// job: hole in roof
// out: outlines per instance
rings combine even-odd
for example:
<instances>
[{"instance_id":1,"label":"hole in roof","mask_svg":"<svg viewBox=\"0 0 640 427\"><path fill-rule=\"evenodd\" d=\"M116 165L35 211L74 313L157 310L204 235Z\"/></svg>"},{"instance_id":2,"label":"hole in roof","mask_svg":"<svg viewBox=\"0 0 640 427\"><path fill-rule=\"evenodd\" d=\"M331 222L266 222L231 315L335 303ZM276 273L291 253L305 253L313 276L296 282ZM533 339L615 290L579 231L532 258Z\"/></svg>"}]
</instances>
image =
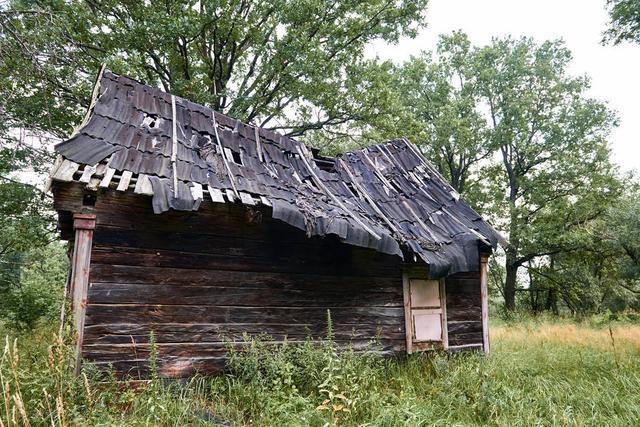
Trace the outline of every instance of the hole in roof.
<instances>
[{"instance_id":1,"label":"hole in roof","mask_svg":"<svg viewBox=\"0 0 640 427\"><path fill-rule=\"evenodd\" d=\"M347 187L351 192L354 196L359 198L360 196L356 189L354 187L352 183L350 182L345 182L345 184Z\"/></svg>"},{"instance_id":2,"label":"hole in roof","mask_svg":"<svg viewBox=\"0 0 640 427\"><path fill-rule=\"evenodd\" d=\"M241 154L238 152L231 150L232 158L233 162L239 165L243 165Z\"/></svg>"},{"instance_id":3,"label":"hole in roof","mask_svg":"<svg viewBox=\"0 0 640 427\"><path fill-rule=\"evenodd\" d=\"M334 173L336 172L335 166L335 162L333 159L327 158L326 157L320 158L314 157L313 160L318 167L325 172Z\"/></svg>"},{"instance_id":4,"label":"hole in roof","mask_svg":"<svg viewBox=\"0 0 640 427\"><path fill-rule=\"evenodd\" d=\"M402 189L399 186L392 178L388 177L387 176L387 181L390 183L394 190L398 193L403 193Z\"/></svg>"},{"instance_id":5,"label":"hole in roof","mask_svg":"<svg viewBox=\"0 0 640 427\"><path fill-rule=\"evenodd\" d=\"M159 127L162 121L162 119L156 115L145 113L145 116L141 125L141 127L145 127L150 129L154 129Z\"/></svg>"}]
</instances>

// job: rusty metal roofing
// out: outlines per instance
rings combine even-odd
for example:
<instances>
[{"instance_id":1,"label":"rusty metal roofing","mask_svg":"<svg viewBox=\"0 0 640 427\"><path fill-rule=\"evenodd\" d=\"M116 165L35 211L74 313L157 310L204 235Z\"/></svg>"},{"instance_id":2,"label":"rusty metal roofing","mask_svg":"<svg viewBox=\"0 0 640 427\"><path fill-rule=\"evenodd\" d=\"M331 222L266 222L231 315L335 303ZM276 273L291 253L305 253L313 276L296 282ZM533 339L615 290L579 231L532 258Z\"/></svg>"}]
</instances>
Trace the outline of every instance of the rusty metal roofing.
<instances>
[{"instance_id":1,"label":"rusty metal roofing","mask_svg":"<svg viewBox=\"0 0 640 427\"><path fill-rule=\"evenodd\" d=\"M70 139L57 145L55 149L62 159L52 172L52 180L69 181L82 170L79 180L92 189L109 186L111 181L118 182L117 190L126 191L131 185L135 192L151 195L154 212L159 214L168 210L197 210L204 197L209 197L214 202L263 204L272 207L272 216L306 232L310 236L336 235L346 243L375 249L384 253L424 260L429 265L431 277L439 277L461 271L478 271L478 246L495 247L501 236L466 204L446 181L412 144L405 140L397 140L340 155L333 159L323 158L300 142L272 131L248 125L202 106L108 71L102 71L97 81L92 104L82 124Z\"/></svg>"}]
</instances>

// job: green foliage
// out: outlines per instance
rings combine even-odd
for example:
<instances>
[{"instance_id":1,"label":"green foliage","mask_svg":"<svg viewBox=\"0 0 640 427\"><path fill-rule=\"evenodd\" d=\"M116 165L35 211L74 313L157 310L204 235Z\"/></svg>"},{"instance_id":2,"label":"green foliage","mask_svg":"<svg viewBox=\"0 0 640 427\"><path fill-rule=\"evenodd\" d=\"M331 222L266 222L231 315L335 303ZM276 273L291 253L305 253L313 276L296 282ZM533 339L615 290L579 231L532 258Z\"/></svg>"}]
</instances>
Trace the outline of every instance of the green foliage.
<instances>
[{"instance_id":1,"label":"green foliage","mask_svg":"<svg viewBox=\"0 0 640 427\"><path fill-rule=\"evenodd\" d=\"M12 150L0 142L0 295L19 285L21 271L25 264L34 260L29 257L29 251L34 248L46 246L53 236L54 223L52 213L49 209L49 199L45 203L41 198L41 192L32 186L18 182L4 176L10 176L15 171L22 166L20 162L7 157Z\"/></svg>"},{"instance_id":2,"label":"green foliage","mask_svg":"<svg viewBox=\"0 0 640 427\"><path fill-rule=\"evenodd\" d=\"M508 307L513 310L519 273L531 263L548 263L551 255L563 256L584 246L584 228L605 214L621 195L622 183L610 161L607 137L617 118L603 103L588 97L589 81L584 77L573 77L566 72L572 54L561 41L534 42L531 38L496 38L487 46L473 47L464 33L456 32L447 36L442 36L435 56L425 53L408 61L398 71L397 98L404 101L402 128L382 128L380 132L386 135L401 132L419 146L470 204L490 219L509 241L504 257L504 276L495 275Z\"/></svg>"},{"instance_id":3,"label":"green foliage","mask_svg":"<svg viewBox=\"0 0 640 427\"><path fill-rule=\"evenodd\" d=\"M393 110L404 119L384 130L379 124L374 125L386 139L403 135L417 144L427 157L451 183L458 192L470 195L478 188L478 180L470 180L474 173L476 166L492 153L492 145L487 143L487 123L481 113L480 100L478 90L478 76L473 73L474 51L466 35L460 32L455 32L449 36L441 36L434 61L426 51L394 70L396 80L393 84L397 91L396 98L403 104ZM474 185L474 189L469 189L468 185Z\"/></svg>"},{"instance_id":4,"label":"green foliage","mask_svg":"<svg viewBox=\"0 0 640 427\"><path fill-rule=\"evenodd\" d=\"M44 247L36 248L23 254L18 262L17 275L1 292L2 298L0 305L2 309L2 317L12 328L20 330L31 330L40 319L52 320L59 316L62 292L67 274L68 263L64 244L56 242Z\"/></svg>"},{"instance_id":5,"label":"green foliage","mask_svg":"<svg viewBox=\"0 0 640 427\"><path fill-rule=\"evenodd\" d=\"M375 39L395 42L402 36L414 36L422 26L427 0L389 2L382 0L325 2L316 0L238 1L126 1L100 0L46 1L12 0L0 14L3 31L0 35L0 75L8 81L0 86L3 113L12 121L62 136L78 121L82 106L87 107L92 80L103 62L113 70L144 81L247 122L257 121L263 126L286 129L296 135L369 117L375 113L371 107L376 94L370 91L350 91L372 86L368 84L367 62L363 55L365 45Z\"/></svg>"},{"instance_id":6,"label":"green foliage","mask_svg":"<svg viewBox=\"0 0 640 427\"><path fill-rule=\"evenodd\" d=\"M574 248L570 251L556 254L537 262L530 262L526 266L530 276L530 286L543 292L543 298L552 298L543 303L551 306L546 308L558 311L558 301L572 313L582 315L599 312L608 311L615 313L631 309L638 309L640 305L640 282L637 239L640 232L640 224L637 219L639 213L638 196L632 186L613 206L608 207L604 214L593 220L581 225L572 232L571 239Z\"/></svg>"},{"instance_id":7,"label":"green foliage","mask_svg":"<svg viewBox=\"0 0 640 427\"><path fill-rule=\"evenodd\" d=\"M621 200L610 212L608 218L608 238L621 249L623 254L620 258L621 266L621 278L627 280L630 285L640 285L640 191ZM635 286L635 292L640 293L640 286Z\"/></svg>"},{"instance_id":8,"label":"green foliage","mask_svg":"<svg viewBox=\"0 0 640 427\"><path fill-rule=\"evenodd\" d=\"M607 0L608 11L610 19L609 26L604 35L604 41L618 44L624 41L628 41L636 43L640 43L640 3L636 0Z\"/></svg>"},{"instance_id":9,"label":"green foliage","mask_svg":"<svg viewBox=\"0 0 640 427\"><path fill-rule=\"evenodd\" d=\"M559 42L547 42L537 45L531 39L511 40L495 40L492 45L479 50L475 73L479 76L481 94L489 106L490 128L490 142L497 147L502 162L487 170L491 190L485 210L505 221L503 226L510 243L506 250L506 274L504 286L507 307L513 308L514 291L518 269L531 260L572 250L575 244L573 237L576 228L602 215L619 194L620 186L610 161L606 138L614 120L612 113L601 103L587 97L588 81L584 78L573 78L565 72L571 53Z\"/></svg>"}]
</instances>

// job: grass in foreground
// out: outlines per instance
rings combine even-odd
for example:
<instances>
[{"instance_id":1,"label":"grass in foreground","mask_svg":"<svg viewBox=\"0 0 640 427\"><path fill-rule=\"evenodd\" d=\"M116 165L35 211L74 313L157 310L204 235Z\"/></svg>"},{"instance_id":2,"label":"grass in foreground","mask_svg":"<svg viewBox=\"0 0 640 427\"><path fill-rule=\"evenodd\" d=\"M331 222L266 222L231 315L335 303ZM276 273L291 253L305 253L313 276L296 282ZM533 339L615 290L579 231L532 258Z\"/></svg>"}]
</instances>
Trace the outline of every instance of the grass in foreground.
<instances>
[{"instance_id":1,"label":"grass in foreground","mask_svg":"<svg viewBox=\"0 0 640 427\"><path fill-rule=\"evenodd\" d=\"M640 418L640 326L625 324L609 327L594 327L586 324L525 322L514 325L499 325L492 329L493 354L489 360L477 354L413 356L405 360L387 360L345 352L338 354L328 345L320 350L311 345L270 347L263 342L253 342L246 353L232 355L227 375L211 378L194 378L187 385L165 384L155 378L151 383L135 388L113 381L100 381L95 373L86 372L77 379L68 372L69 347L41 332L19 342L7 341L0 365L3 398L0 404L0 426L29 425L211 425L226 419L231 425L373 425L377 426L416 425L635 425Z\"/></svg>"}]
</instances>

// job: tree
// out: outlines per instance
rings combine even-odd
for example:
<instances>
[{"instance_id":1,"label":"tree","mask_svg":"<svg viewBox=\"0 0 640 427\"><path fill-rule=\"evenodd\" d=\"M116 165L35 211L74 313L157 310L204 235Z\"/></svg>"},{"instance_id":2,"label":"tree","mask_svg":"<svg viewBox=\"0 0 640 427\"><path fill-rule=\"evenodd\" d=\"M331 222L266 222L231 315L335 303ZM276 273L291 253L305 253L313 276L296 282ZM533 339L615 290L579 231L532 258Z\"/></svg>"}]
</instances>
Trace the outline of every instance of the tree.
<instances>
[{"instance_id":1,"label":"tree","mask_svg":"<svg viewBox=\"0 0 640 427\"><path fill-rule=\"evenodd\" d=\"M468 179L475 173L479 163L490 155L491 149L486 143L486 121L479 111L479 101L476 88L476 78L471 69L473 52L467 36L460 32L441 36L435 53L421 52L398 67L387 63L379 64L380 69L379 76L386 72L387 78L384 84L391 90L384 102L383 113L392 112L386 116L382 113L374 123L368 123L369 129L363 133L364 140L377 141L403 136L413 142L448 180L459 193L473 194L468 185L476 187L477 181Z\"/></svg>"},{"instance_id":2,"label":"tree","mask_svg":"<svg viewBox=\"0 0 640 427\"><path fill-rule=\"evenodd\" d=\"M441 39L434 59L425 53L398 68L397 97L403 100L401 127L381 130L385 134L399 133L416 142L467 201L493 222L510 239L505 251L504 275L496 275L508 309L514 310L518 273L524 267L545 265L583 246L585 242L580 233L584 226L604 215L620 192L620 183L610 162L606 138L615 121L615 116L604 104L586 96L589 85L587 78L569 76L565 70L572 56L560 41L537 44L531 39L495 39L489 46L473 47L463 33L454 33Z\"/></svg>"},{"instance_id":3,"label":"tree","mask_svg":"<svg viewBox=\"0 0 640 427\"><path fill-rule=\"evenodd\" d=\"M404 134L419 146L459 193L465 192L474 168L491 154L491 147L486 142L486 123L478 108L477 78L472 69L472 54L471 44L466 35L460 32L456 32L451 35L441 37L436 50L436 60L432 62L429 54L425 53L418 57L412 58L400 68L398 87L401 93L399 97L403 100L412 120L421 124L413 126L413 131L411 135L406 135L408 119L405 123Z\"/></svg>"},{"instance_id":4,"label":"tree","mask_svg":"<svg viewBox=\"0 0 640 427\"><path fill-rule=\"evenodd\" d=\"M24 253L36 246L45 246L54 236L55 224L51 209L50 196L44 194L35 186L21 182L19 174L27 171L42 172L41 166L51 157L48 152L35 148L28 142L22 133L7 132L7 136L0 142L0 295L17 285L20 279L20 271L23 264ZM0 122L0 132L4 124Z\"/></svg>"},{"instance_id":5,"label":"tree","mask_svg":"<svg viewBox=\"0 0 640 427\"><path fill-rule=\"evenodd\" d=\"M66 134L88 104L91 84L102 62L116 72L123 73L242 120L299 136L308 131L365 119L371 114L370 103L362 102L363 92L351 97L345 90L366 78L364 52L365 45L376 38L392 42L403 36L413 36L422 24L427 0L400 1L382 0L357 1L283 0L199 0L183 1L47 0L43 1L13 0L0 15L0 75L9 77L0 88L3 113L15 122L60 135Z\"/></svg>"},{"instance_id":6,"label":"tree","mask_svg":"<svg viewBox=\"0 0 640 427\"><path fill-rule=\"evenodd\" d=\"M607 0L608 11L610 20L609 27L604 34L604 42L613 42L615 45L625 41L640 43L640 3L636 0Z\"/></svg>"},{"instance_id":7,"label":"tree","mask_svg":"<svg viewBox=\"0 0 640 427\"><path fill-rule=\"evenodd\" d=\"M622 254L618 258L620 265L620 277L627 282L627 290L640 296L640 192L636 189L622 199L610 212L606 231L603 235L603 240L610 240L620 248Z\"/></svg>"},{"instance_id":8,"label":"tree","mask_svg":"<svg viewBox=\"0 0 640 427\"><path fill-rule=\"evenodd\" d=\"M603 104L586 96L589 83L586 78L574 78L566 74L566 67L571 58L570 52L559 41L536 44L530 39L525 38L518 40L508 39L496 40L489 46L477 50L473 71L478 77L478 89L487 106L490 130L489 143L497 148L501 160L486 171L492 191L487 208L501 223L502 229L508 234L509 244L505 250L505 270L504 293L506 308L515 309L515 293L519 269L530 261L576 250L579 244L573 237L573 230L604 214L611 203L619 194L620 185L610 161L606 138L615 121L613 113Z\"/></svg>"},{"instance_id":9,"label":"tree","mask_svg":"<svg viewBox=\"0 0 640 427\"><path fill-rule=\"evenodd\" d=\"M640 246L637 242L640 236L640 198L632 183L627 181L626 190L613 205L609 207L605 215L574 230L573 240L580 243L576 250L555 255L549 261L527 266L535 279L536 288L548 291L551 300L560 297L570 312L584 314L605 310L616 312L631 308L640 308Z\"/></svg>"}]
</instances>

